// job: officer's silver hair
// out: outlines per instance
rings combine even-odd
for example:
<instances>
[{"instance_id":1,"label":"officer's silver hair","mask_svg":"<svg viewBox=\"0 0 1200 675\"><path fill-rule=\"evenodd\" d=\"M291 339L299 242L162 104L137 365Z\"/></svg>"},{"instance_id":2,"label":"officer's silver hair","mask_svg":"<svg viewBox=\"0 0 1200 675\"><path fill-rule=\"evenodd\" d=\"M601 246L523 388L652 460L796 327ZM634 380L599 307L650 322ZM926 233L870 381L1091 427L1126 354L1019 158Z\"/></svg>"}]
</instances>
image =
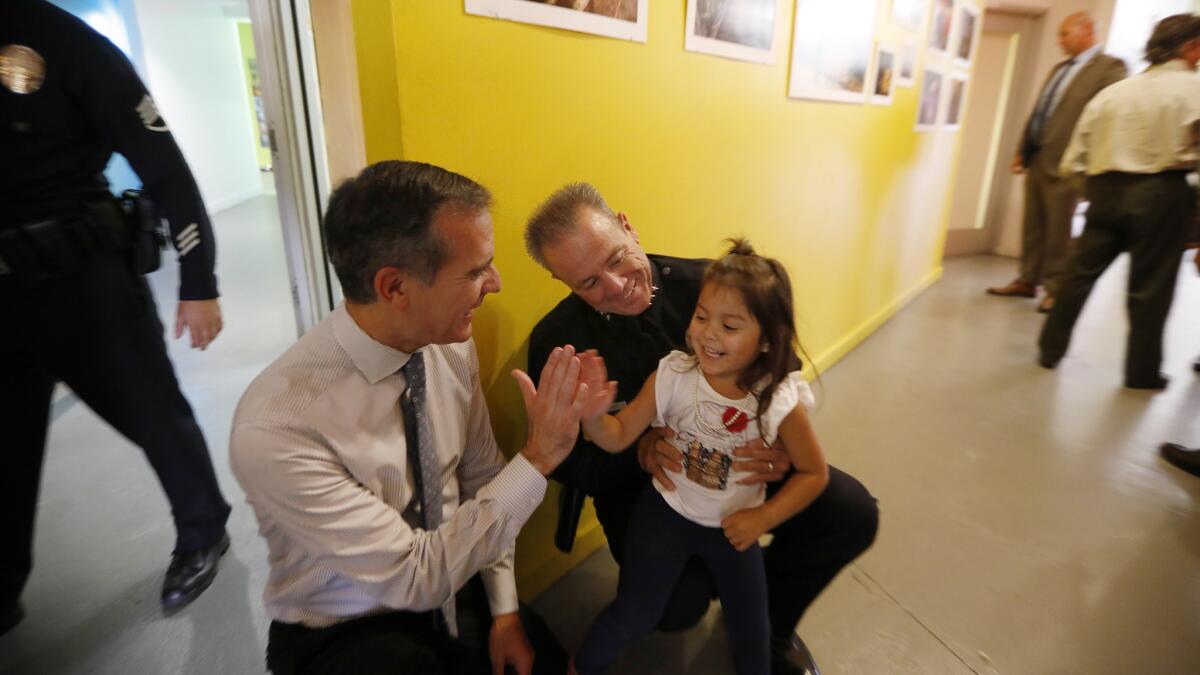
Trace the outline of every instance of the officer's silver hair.
<instances>
[{"instance_id":1,"label":"officer's silver hair","mask_svg":"<svg viewBox=\"0 0 1200 675\"><path fill-rule=\"evenodd\" d=\"M574 231L577 226L581 208L590 208L603 215L617 228L621 227L619 219L595 187L587 182L574 182L557 190L541 204L528 221L524 235L526 248L530 256L544 268L549 269L544 254L545 248L557 242L565 235Z\"/></svg>"}]
</instances>

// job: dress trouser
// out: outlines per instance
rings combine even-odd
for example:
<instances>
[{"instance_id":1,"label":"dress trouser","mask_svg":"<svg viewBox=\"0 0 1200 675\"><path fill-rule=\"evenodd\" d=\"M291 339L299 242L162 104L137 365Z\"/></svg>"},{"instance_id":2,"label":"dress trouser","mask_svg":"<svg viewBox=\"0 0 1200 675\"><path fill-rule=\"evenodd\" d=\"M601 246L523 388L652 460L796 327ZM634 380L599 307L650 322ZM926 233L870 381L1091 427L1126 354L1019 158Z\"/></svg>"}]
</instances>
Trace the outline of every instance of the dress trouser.
<instances>
[{"instance_id":1,"label":"dress trouser","mask_svg":"<svg viewBox=\"0 0 1200 675\"><path fill-rule=\"evenodd\" d=\"M1120 253L1129 251L1131 259L1127 296L1127 306L1130 327L1125 362L1126 383L1147 382L1157 377L1162 358L1162 334L1173 298L1181 258L1190 230L1196 205L1194 193L1187 183L1184 171L1156 174L1107 173L1087 179L1086 193L1090 202L1085 229L1069 262L1062 289L1042 329L1039 344L1043 358L1056 362L1066 353L1075 323L1096 281Z\"/></svg>"},{"instance_id":2,"label":"dress trouser","mask_svg":"<svg viewBox=\"0 0 1200 675\"><path fill-rule=\"evenodd\" d=\"M4 429L4 469L0 476L0 604L15 602L31 573L34 523L52 393L56 379L64 382L98 415L142 449L166 492L177 531L176 551L188 551L214 544L222 536L230 508L221 495L203 436L178 385L163 340L163 329L146 281L133 272L125 256L113 253L94 257L77 272L32 286L22 284L10 274L0 274L0 358L4 366L0 397L0 429Z\"/></svg>"},{"instance_id":3,"label":"dress trouser","mask_svg":"<svg viewBox=\"0 0 1200 675\"><path fill-rule=\"evenodd\" d=\"M1046 166L1047 160L1040 153L1034 155L1026 176L1024 214L1019 279L1032 286L1044 285L1050 295L1058 294L1070 244L1072 220L1079 197L1077 189L1070 181L1057 176L1057 167Z\"/></svg>"},{"instance_id":4,"label":"dress trouser","mask_svg":"<svg viewBox=\"0 0 1200 675\"><path fill-rule=\"evenodd\" d=\"M397 611L355 619L325 628L314 628L274 621L269 630L266 667L275 675L418 675L489 675L493 673L488 650L488 640L491 624L490 608L481 582L476 575L459 592L457 598L457 624L459 635L455 640L436 627L434 613ZM562 675L567 670L567 656L555 637L540 617L522 606L519 617L535 654L533 670L534 675Z\"/></svg>"},{"instance_id":5,"label":"dress trouser","mask_svg":"<svg viewBox=\"0 0 1200 675\"><path fill-rule=\"evenodd\" d=\"M843 568L869 548L875 538L879 523L879 510L875 499L857 479L831 465L829 482L823 492L806 509L773 530L774 540L764 552L768 590L768 609L773 638L789 638L805 611ZM711 599L716 596L716 586L712 575L699 557L692 557L685 563L657 626L660 631L685 630L695 625L708 609ZM622 568L623 577L626 535L641 488L631 491L594 496L595 508L615 560ZM768 499L780 487L780 482L768 486Z\"/></svg>"}]
</instances>

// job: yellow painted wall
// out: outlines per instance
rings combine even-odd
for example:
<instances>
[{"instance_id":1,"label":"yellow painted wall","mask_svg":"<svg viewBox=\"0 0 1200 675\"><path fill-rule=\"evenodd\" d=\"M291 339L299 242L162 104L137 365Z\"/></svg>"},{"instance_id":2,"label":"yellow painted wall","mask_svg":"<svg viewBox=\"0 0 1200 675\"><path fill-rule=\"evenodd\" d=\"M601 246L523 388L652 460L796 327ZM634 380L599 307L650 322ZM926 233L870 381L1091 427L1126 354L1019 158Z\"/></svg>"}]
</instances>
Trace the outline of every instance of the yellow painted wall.
<instances>
[{"instance_id":1,"label":"yellow painted wall","mask_svg":"<svg viewBox=\"0 0 1200 675\"><path fill-rule=\"evenodd\" d=\"M256 89L260 88L256 62L257 60L251 24L247 21L238 21L237 25L239 42L241 49L244 75L249 102L252 125L255 135L256 158L260 169L265 170L272 166L272 161L269 145L262 143L262 130L255 103Z\"/></svg>"},{"instance_id":2,"label":"yellow painted wall","mask_svg":"<svg viewBox=\"0 0 1200 675\"><path fill-rule=\"evenodd\" d=\"M585 179L597 185L615 209L626 212L648 251L681 256L717 256L723 237L745 233L761 251L784 260L795 282L801 338L820 368L827 368L939 275L948 199L958 151L957 133L913 133L918 89L899 89L890 108L793 100L786 98L793 3L780 2L787 38L774 67L735 61L683 51L685 2L652 2L646 45L467 15L460 0L355 0L355 27L368 159L402 158L436 163L475 178L494 191L497 256L504 292L489 299L477 314L475 331L494 427L501 445L511 452L522 444L525 424L519 393L507 371L525 365L528 332L566 291L525 256L521 236L524 221L541 199L566 182ZM561 556L552 546L557 494L553 489L518 541L518 573L523 596L536 594L604 540L589 511L574 556ZM878 34L891 37L888 0L880 0ZM829 448L830 460L837 463L838 448Z\"/></svg>"}]
</instances>

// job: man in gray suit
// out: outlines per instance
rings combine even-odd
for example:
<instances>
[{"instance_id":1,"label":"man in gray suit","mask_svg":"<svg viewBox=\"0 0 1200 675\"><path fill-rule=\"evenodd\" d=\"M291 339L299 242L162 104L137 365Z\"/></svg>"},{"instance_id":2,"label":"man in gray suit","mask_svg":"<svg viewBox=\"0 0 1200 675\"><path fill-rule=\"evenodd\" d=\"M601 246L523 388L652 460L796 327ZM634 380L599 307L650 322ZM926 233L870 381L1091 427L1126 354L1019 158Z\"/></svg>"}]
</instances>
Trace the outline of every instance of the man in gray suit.
<instances>
[{"instance_id":1,"label":"man in gray suit","mask_svg":"<svg viewBox=\"0 0 1200 675\"><path fill-rule=\"evenodd\" d=\"M1101 53L1101 45L1096 43L1094 23L1088 14L1080 12L1066 17L1059 30L1059 44L1068 58L1053 69L1042 88L1026 125L1020 146L1011 166L1014 174L1027 174L1021 255L1019 276L1007 285L986 289L990 295L1035 298L1038 285L1044 285L1046 294L1038 308L1038 312L1047 312L1052 308L1071 235L1071 222L1079 197L1079 185L1059 175L1058 167L1078 119L1087 103L1101 90L1126 76L1128 70L1121 60Z\"/></svg>"}]
</instances>

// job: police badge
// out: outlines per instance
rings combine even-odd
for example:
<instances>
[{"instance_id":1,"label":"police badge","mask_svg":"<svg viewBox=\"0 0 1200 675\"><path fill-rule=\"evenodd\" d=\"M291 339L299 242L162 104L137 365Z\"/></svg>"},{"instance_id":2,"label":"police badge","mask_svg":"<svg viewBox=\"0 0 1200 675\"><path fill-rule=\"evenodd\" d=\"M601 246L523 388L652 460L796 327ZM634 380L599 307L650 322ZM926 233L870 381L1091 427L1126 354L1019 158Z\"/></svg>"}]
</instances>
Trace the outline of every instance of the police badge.
<instances>
[{"instance_id":1,"label":"police badge","mask_svg":"<svg viewBox=\"0 0 1200 675\"><path fill-rule=\"evenodd\" d=\"M10 44L0 48L0 82L4 87L17 94L29 94L38 91L44 82L46 64L43 58L33 49L23 45Z\"/></svg>"}]
</instances>

